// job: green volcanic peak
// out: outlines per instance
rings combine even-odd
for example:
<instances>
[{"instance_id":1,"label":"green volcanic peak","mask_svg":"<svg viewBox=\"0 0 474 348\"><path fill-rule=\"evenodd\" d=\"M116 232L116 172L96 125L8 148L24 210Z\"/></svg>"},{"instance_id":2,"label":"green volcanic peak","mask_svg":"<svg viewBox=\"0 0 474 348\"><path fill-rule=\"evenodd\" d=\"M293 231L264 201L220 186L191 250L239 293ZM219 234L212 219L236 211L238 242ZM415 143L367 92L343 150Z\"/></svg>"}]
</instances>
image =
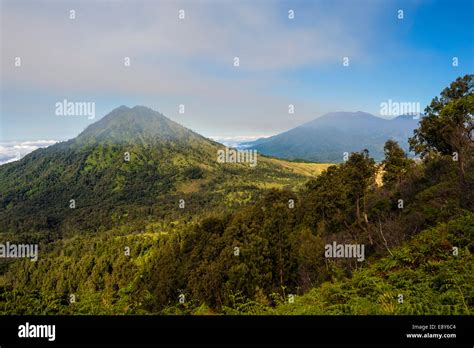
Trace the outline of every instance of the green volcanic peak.
<instances>
[{"instance_id":1,"label":"green volcanic peak","mask_svg":"<svg viewBox=\"0 0 474 348\"><path fill-rule=\"evenodd\" d=\"M112 111L97 122L87 127L77 138L77 142L81 143L88 142L113 142L117 143L146 142L156 140L177 140L181 141L190 140L204 139L204 138L169 119L162 114L147 107L143 106L136 106L132 108L125 106L120 106Z\"/></svg>"},{"instance_id":2,"label":"green volcanic peak","mask_svg":"<svg viewBox=\"0 0 474 348\"><path fill-rule=\"evenodd\" d=\"M308 177L319 173L326 165L292 163L258 156L258 166L252 167L247 163L218 163L218 150L225 147L170 120L160 113L143 106L128 107L120 106L87 128L74 139L34 151L20 160L0 166L0 232L20 234L29 230L63 233L95 230L104 226L108 227L125 219L140 219L154 213L163 219L181 218L185 215L194 216L196 212L206 209L220 210L230 206L246 204L263 189L302 186ZM181 199L186 200L186 210L175 209ZM69 207L74 199L74 208Z\"/></svg>"}]
</instances>

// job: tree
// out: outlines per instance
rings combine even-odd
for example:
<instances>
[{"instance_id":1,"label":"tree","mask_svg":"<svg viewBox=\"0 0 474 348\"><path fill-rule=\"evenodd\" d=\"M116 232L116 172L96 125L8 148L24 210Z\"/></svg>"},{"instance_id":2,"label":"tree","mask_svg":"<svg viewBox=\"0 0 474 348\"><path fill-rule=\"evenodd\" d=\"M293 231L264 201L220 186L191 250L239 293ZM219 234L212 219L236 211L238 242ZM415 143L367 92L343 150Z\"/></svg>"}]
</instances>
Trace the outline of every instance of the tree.
<instances>
[{"instance_id":1,"label":"tree","mask_svg":"<svg viewBox=\"0 0 474 348\"><path fill-rule=\"evenodd\" d=\"M366 199L369 187L375 182L375 178L376 168L374 159L369 156L369 151L365 149L361 152L352 153L347 161L343 166L343 176L351 190L348 196L355 204L356 210L356 222L359 227L367 233L371 244L373 244L367 214L367 210ZM362 214L366 226L364 227L362 223Z\"/></svg>"},{"instance_id":2,"label":"tree","mask_svg":"<svg viewBox=\"0 0 474 348\"><path fill-rule=\"evenodd\" d=\"M339 231L343 228L347 213L350 210L351 202L348 198L351 189L347 184L344 178L342 166L331 166L316 178L311 180L306 184L307 192L302 200L304 217L302 219L306 225L311 226L313 231L320 233L324 231L333 232Z\"/></svg>"},{"instance_id":3,"label":"tree","mask_svg":"<svg viewBox=\"0 0 474 348\"><path fill-rule=\"evenodd\" d=\"M419 128L414 131L414 136L409 139L410 149L423 156L433 151L446 155L450 155L458 162L460 191L462 198L466 192L465 169L465 164L472 156L474 148L472 136L473 136L474 124L473 116L474 112L474 74L458 78L442 91L439 98L435 96L430 105L425 108L425 115L419 123Z\"/></svg>"},{"instance_id":4,"label":"tree","mask_svg":"<svg viewBox=\"0 0 474 348\"><path fill-rule=\"evenodd\" d=\"M375 165L375 161L369 157L369 153L367 149L359 153L352 153L347 161L344 165L344 177L346 181L351 188L350 197L356 205L356 214L359 221L360 219L360 201L363 200L363 205L365 200L365 196L368 188L374 180L374 175L376 170Z\"/></svg>"},{"instance_id":5,"label":"tree","mask_svg":"<svg viewBox=\"0 0 474 348\"><path fill-rule=\"evenodd\" d=\"M392 140L388 140L385 144L384 149L385 158L382 162L384 166L384 170L383 179L384 184L394 184L392 183L400 184L401 178L408 169L412 161L408 159L406 154L396 141Z\"/></svg>"}]
</instances>

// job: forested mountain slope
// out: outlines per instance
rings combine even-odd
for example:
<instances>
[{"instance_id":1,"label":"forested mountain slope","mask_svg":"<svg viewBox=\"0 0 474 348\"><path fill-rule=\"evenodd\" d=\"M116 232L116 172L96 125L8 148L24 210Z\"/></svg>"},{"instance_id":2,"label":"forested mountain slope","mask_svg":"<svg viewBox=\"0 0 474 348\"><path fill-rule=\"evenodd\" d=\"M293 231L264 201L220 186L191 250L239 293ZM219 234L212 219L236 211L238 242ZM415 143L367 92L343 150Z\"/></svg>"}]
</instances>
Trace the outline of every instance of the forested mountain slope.
<instances>
[{"instance_id":1,"label":"forested mountain slope","mask_svg":"<svg viewBox=\"0 0 474 348\"><path fill-rule=\"evenodd\" d=\"M297 164L257 156L257 165L253 167L246 163L218 163L217 154L224 146L203 137L177 124L151 109L139 106L132 108L121 106L90 126L75 139L35 151L19 161L0 166L0 232L20 233L41 231L54 239L63 233L72 234L85 230L94 231L149 218L172 220L176 219L187 220L204 208L217 209L241 205L258 196L260 189L271 187L295 187L302 184L312 174L299 169ZM328 166L313 164L315 174ZM184 201L185 209L178 209L180 200Z\"/></svg>"}]
</instances>

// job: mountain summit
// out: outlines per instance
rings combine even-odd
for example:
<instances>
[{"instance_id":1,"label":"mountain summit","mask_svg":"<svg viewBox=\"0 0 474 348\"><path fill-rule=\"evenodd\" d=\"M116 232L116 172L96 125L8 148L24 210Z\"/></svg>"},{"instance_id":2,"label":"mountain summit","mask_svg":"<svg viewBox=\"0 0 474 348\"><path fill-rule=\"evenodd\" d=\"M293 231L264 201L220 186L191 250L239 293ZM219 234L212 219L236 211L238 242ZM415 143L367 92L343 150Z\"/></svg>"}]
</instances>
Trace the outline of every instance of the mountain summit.
<instances>
[{"instance_id":1,"label":"mountain summit","mask_svg":"<svg viewBox=\"0 0 474 348\"><path fill-rule=\"evenodd\" d=\"M169 119L162 114L147 107L143 106L136 106L132 108L125 106L120 106L112 111L101 119L87 127L76 139L79 143L89 142L127 143L134 142L146 142L154 140L177 140L184 141L194 139L204 140L204 138L188 129Z\"/></svg>"}]
</instances>

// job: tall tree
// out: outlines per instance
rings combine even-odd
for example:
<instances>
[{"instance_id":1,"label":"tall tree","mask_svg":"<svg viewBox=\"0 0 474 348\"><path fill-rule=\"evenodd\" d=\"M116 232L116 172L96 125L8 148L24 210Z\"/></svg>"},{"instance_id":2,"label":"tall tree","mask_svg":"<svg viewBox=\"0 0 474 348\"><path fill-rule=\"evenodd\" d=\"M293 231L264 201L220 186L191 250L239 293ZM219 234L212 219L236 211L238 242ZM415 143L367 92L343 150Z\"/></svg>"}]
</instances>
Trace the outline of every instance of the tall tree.
<instances>
[{"instance_id":1,"label":"tall tree","mask_svg":"<svg viewBox=\"0 0 474 348\"><path fill-rule=\"evenodd\" d=\"M419 124L419 128L414 131L414 136L409 139L410 149L423 156L432 151L451 156L458 162L459 172L459 181L461 196L462 199L466 191L465 170L465 164L472 156L474 148L473 138L474 122L473 116L474 112L474 74L469 74L458 78L442 91L439 98L435 96L430 105L425 108L425 117L422 118Z\"/></svg>"},{"instance_id":2,"label":"tall tree","mask_svg":"<svg viewBox=\"0 0 474 348\"><path fill-rule=\"evenodd\" d=\"M408 169L412 161L408 159L406 154L404 150L399 146L398 142L393 140L389 140L385 143L384 150L385 158L382 162L384 166L383 183L390 185L394 183L399 184L403 175Z\"/></svg>"},{"instance_id":3,"label":"tall tree","mask_svg":"<svg viewBox=\"0 0 474 348\"><path fill-rule=\"evenodd\" d=\"M368 190L375 181L376 168L374 159L369 156L369 151L365 149L361 152L352 153L347 161L343 166L343 176L351 190L348 196L355 204L356 212L356 223L361 229L367 232L371 245L373 242L370 231L367 213L366 199Z\"/></svg>"}]
</instances>

